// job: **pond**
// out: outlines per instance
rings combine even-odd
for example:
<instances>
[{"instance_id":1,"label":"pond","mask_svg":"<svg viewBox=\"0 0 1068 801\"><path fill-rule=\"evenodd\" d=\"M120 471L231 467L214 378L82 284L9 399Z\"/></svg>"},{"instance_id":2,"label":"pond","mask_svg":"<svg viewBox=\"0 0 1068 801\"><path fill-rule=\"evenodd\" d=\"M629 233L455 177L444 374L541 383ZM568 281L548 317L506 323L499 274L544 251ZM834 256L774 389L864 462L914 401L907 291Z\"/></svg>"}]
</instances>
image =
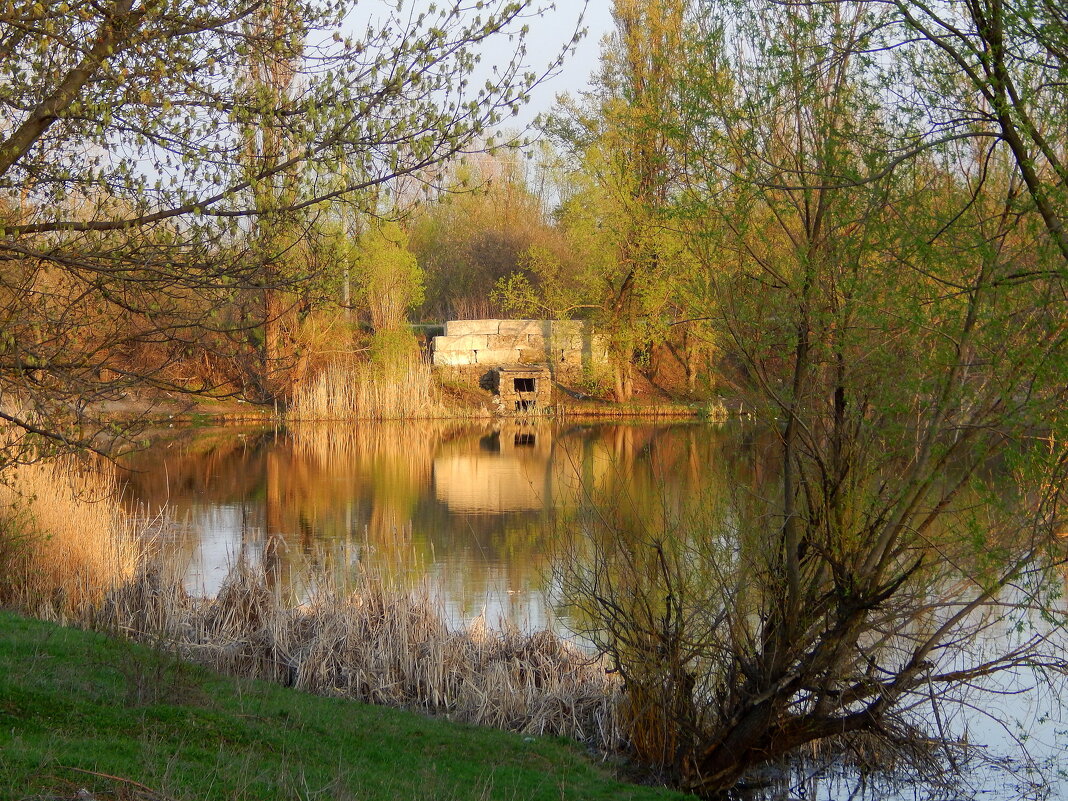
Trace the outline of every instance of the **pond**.
<instances>
[{"instance_id":1,"label":"pond","mask_svg":"<svg viewBox=\"0 0 1068 801\"><path fill-rule=\"evenodd\" d=\"M566 633L582 629L583 621L562 600L551 571L553 556L565 546L581 510L610 508L627 520L631 530L663 528L669 522L709 512L741 477L747 486L767 489L778 473L771 441L740 421L719 427L701 422L608 424L546 421L531 422L418 422L294 428L287 430L193 429L171 432L128 460L126 502L149 512L165 507L178 524L162 547L183 572L190 592L213 596L239 560L263 569L291 602L300 602L324 579L340 584L364 572L403 588L427 586L454 623L465 623L481 615L489 625L514 625L529 631L549 627ZM979 698L944 725L959 735L991 746L990 752L1013 752L1018 738L1028 740L1034 757L1046 764L1040 782L1018 758L1011 764L1024 774L1006 782L1000 771L972 773L970 791L956 798L1064 797L1062 787L1045 783L1056 769L1065 729L1056 695L1026 692L1037 677L1024 670L1001 675L998 695ZM789 782L784 797L846 798L856 790L855 776ZM974 648L999 650L1020 633L1001 625L982 629ZM926 797L931 788L868 788L856 798Z\"/></svg>"},{"instance_id":2,"label":"pond","mask_svg":"<svg viewBox=\"0 0 1068 801\"><path fill-rule=\"evenodd\" d=\"M510 623L526 629L568 625L568 612L555 601L548 575L549 562L563 518L584 503L604 499L635 506L637 516L655 515L667 504L676 509L703 495L725 451L736 450L747 435L739 428L687 422L669 425L538 422L482 424L427 422L364 424L352 427L304 427L287 430L198 429L156 439L151 447L128 460L127 503L152 512L166 506L178 524L174 537L165 544L169 557L183 565L189 591L212 596L239 559L267 568L294 599L302 598L322 575L338 581L362 569L404 587L426 581L457 623L483 614L488 624Z\"/></svg>"}]
</instances>

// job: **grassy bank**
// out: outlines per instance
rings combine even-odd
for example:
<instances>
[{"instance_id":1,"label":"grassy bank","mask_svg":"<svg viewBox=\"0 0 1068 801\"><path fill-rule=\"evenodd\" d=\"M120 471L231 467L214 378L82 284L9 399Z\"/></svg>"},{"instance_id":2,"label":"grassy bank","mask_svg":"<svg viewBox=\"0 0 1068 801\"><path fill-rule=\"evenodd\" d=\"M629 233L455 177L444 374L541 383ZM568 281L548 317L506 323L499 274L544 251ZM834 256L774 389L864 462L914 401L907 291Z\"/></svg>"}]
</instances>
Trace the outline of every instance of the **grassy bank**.
<instances>
[{"instance_id":1,"label":"grassy bank","mask_svg":"<svg viewBox=\"0 0 1068 801\"><path fill-rule=\"evenodd\" d=\"M668 790L621 784L563 739L527 737L430 718L413 713L306 694L264 682L228 678L174 659L166 653L98 635L21 618L0 612L0 796L4 799L76 798L83 787L94 798L205 800L249 798L402 799L626 799L683 798Z\"/></svg>"},{"instance_id":2,"label":"grassy bank","mask_svg":"<svg viewBox=\"0 0 1068 801\"><path fill-rule=\"evenodd\" d=\"M468 626L453 625L426 588L400 592L370 575L349 576L336 586L325 573L295 597L267 564L241 564L213 599L190 596L177 576L162 568L139 542L138 519L127 516L118 504L110 474L62 460L19 468L0 511L0 603L46 619L65 619L151 646L234 677L230 684L240 689L247 680L265 680L323 696L425 711L454 722L493 726L526 737L565 736L607 754L624 752L628 740L619 715L622 690L618 674L606 671L606 664L546 631L490 630L480 618ZM51 670L65 660L35 647L32 653L7 653L0 661L5 680L0 689L0 798L59 798L63 793L17 791L32 767L64 766L114 775L157 787L108 762L89 768L48 751L51 729L81 731L70 748L95 755L94 739L110 754L112 735L93 735L111 726L128 732L123 759L158 751L144 732L132 734L128 715L96 723L97 712L79 711L81 703L140 707L178 706L166 719L185 720L187 733L212 728L197 717L201 690L187 682L188 675L203 675L174 659L128 644L101 646L104 651L73 658L52 699L25 692L16 681L35 682L38 663ZM227 753L221 743L215 749L218 766L232 762L257 777L270 774L276 767L245 767L253 758ZM6 751L9 732L29 760L17 767ZM336 440L311 438L302 445L327 450ZM38 710L59 716L37 731ZM234 735L242 741L257 741L258 733ZM170 741L161 746L165 755L177 753ZM526 789L508 798L538 797ZM454 797L451 787L441 787L439 797ZM320 789L333 780L319 772ZM98 689L109 681L116 683L105 695ZM64 774L47 774L57 781L72 781ZM278 740L283 752L299 746ZM7 649L15 640L0 630ZM20 777L5 789L8 774ZM166 528L167 520L148 522Z\"/></svg>"},{"instance_id":3,"label":"grassy bank","mask_svg":"<svg viewBox=\"0 0 1068 801\"><path fill-rule=\"evenodd\" d=\"M242 563L212 599L190 596L179 577L143 550L133 550L135 520L124 515L106 474L76 472L69 463L41 463L20 469L15 487L0 489L13 495L0 510L0 604L46 620L67 619L99 631L121 632L125 637L148 645L161 642L190 661L242 678L269 680L319 694L430 712L468 723L492 726L525 734L567 736L612 753L621 741L616 712L620 682L602 664L549 632L496 631L479 621L454 628L425 587L410 592L389 588L373 576L354 576L341 587L322 575L300 600L283 591L271 569Z\"/></svg>"},{"instance_id":4,"label":"grassy bank","mask_svg":"<svg viewBox=\"0 0 1068 801\"><path fill-rule=\"evenodd\" d=\"M188 660L239 678L266 680L323 695L428 712L459 722L490 726L524 735L568 737L609 755L626 749L627 739L619 714L622 685L608 664L549 632L490 629L480 617L466 626L452 623L427 586L398 590L372 574L319 574L298 592L278 580L281 563L265 553L263 562L241 562L213 598L189 595L179 576L152 556L152 546L135 530L140 521L123 513L107 473L81 472L71 462L42 462L22 469L12 479L10 505L0 509L0 604L46 620L69 620L95 630L119 633L140 644L162 643ZM336 439L308 437L302 445L328 451Z\"/></svg>"}]
</instances>

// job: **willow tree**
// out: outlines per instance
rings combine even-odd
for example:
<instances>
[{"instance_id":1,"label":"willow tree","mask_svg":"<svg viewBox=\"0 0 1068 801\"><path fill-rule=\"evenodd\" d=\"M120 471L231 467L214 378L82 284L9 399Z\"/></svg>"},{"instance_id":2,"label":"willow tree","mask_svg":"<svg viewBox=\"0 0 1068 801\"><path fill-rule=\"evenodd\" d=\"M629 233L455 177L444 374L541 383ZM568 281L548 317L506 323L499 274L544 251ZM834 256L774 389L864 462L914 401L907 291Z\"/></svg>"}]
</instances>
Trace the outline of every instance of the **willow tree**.
<instances>
[{"instance_id":1,"label":"willow tree","mask_svg":"<svg viewBox=\"0 0 1068 801\"><path fill-rule=\"evenodd\" d=\"M10 3L0 8L0 285L2 340L0 347L0 415L18 430L58 442L88 441L102 427L88 404L145 384L185 390L181 381L168 381L162 367L200 344L205 332L240 341L243 329L258 322L235 315L233 299L245 291L269 291L262 258L248 250L248 235L260 217L312 214L325 204L342 201L364 205L367 189L425 169L477 143L488 127L522 103L535 76L525 71L522 29L533 10L531 2L491 2L472 10L458 2L429 13L390 12L376 22L356 23L353 2L211 0L110 0L104 3L75 0L61 5ZM472 81L482 43L512 36L514 56L477 85ZM143 343L160 344L164 355L149 365L136 356ZM265 189L287 175L300 176L265 206ZM248 131L258 125L255 160L249 161ZM278 54L279 72L263 60L266 52Z\"/></svg>"},{"instance_id":2,"label":"willow tree","mask_svg":"<svg viewBox=\"0 0 1068 801\"><path fill-rule=\"evenodd\" d=\"M359 303L367 312L376 335L398 334L406 322L408 312L422 303L424 295L424 274L414 253L409 249L408 236L399 223L379 221L369 227L360 238L355 261L356 292Z\"/></svg>"},{"instance_id":3,"label":"willow tree","mask_svg":"<svg viewBox=\"0 0 1068 801\"><path fill-rule=\"evenodd\" d=\"M766 763L793 757L813 742L835 756L876 754L873 743L926 770L960 744L941 724L998 672L1064 671L1063 608L1051 602L1058 594L1068 450L1065 446L1068 340L1058 248L1038 210L1019 205L1023 185L1009 147L987 138L961 138L937 152L902 160L897 145L907 134L890 111L876 53L885 52L888 15L875 3L706 3L705 27L688 64L684 111L688 187L678 213L693 233L693 249L706 257L715 304L709 311L730 353L739 392L766 435L764 453L734 476L738 490L708 517L595 541L589 569L572 569L573 596L596 623L589 634L614 658L625 682L630 741L640 756L671 771L683 786L709 797L724 797ZM611 512L592 517L585 530L596 530L614 519Z\"/></svg>"},{"instance_id":4,"label":"willow tree","mask_svg":"<svg viewBox=\"0 0 1068 801\"><path fill-rule=\"evenodd\" d=\"M904 95L905 103L919 114L919 122L926 127L913 131L916 146L922 148L961 138L997 138L1011 154L1024 189L1063 259L1068 264L1068 163L1065 153L1068 145L1068 17L1060 4L1046 0L980 0L934 4L895 2L887 4L897 58L915 78L916 91Z\"/></svg>"},{"instance_id":5,"label":"willow tree","mask_svg":"<svg viewBox=\"0 0 1068 801\"><path fill-rule=\"evenodd\" d=\"M641 312L635 306L643 284L665 279L661 269L665 254L657 219L667 204L669 188L675 166L667 132L676 99L686 0L658 0L650 3L633 0L614 0L613 15L616 25L617 45L608 67L614 72L619 96L607 106L607 148L619 160L616 166L623 181L622 203L625 221L618 246L618 256L623 268L608 306L609 341L616 360L616 398L625 401L633 392L634 351L642 344L635 330L635 319Z\"/></svg>"}]
</instances>

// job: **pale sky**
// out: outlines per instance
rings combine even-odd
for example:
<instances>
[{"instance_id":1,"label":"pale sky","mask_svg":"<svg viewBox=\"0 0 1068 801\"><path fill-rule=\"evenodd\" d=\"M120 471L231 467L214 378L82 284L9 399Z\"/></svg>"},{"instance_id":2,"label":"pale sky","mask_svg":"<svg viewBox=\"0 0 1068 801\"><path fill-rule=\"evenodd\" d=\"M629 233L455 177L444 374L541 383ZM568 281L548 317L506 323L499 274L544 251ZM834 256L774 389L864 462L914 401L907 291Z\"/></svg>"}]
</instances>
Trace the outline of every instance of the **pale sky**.
<instances>
[{"instance_id":1,"label":"pale sky","mask_svg":"<svg viewBox=\"0 0 1068 801\"><path fill-rule=\"evenodd\" d=\"M589 31L565 62L558 74L537 87L531 96L531 101L516 118L504 123L505 127L516 128L528 125L540 113L550 109L557 94L581 91L587 87L590 74L597 68L603 36L612 29L611 9L613 0L588 0L581 26ZM551 59L558 54L575 30L584 6L583 0L535 0L536 4L547 6L544 15L527 20L529 27L525 68L540 74ZM353 32L359 32L366 21L379 19L397 11L398 0L359 0L347 24ZM483 50L481 66L488 72L494 64L509 61L516 45L501 36ZM436 0L400 0L404 14L410 14L430 6ZM466 6L475 7L473 1ZM443 4L438 0L439 9Z\"/></svg>"},{"instance_id":2,"label":"pale sky","mask_svg":"<svg viewBox=\"0 0 1068 801\"><path fill-rule=\"evenodd\" d=\"M532 95L531 102L518 121L525 124L540 112L549 110L557 94L581 91L587 87L590 74L597 68L603 36L612 29L611 9L613 0L589 0L583 23L589 32L578 45L574 54L568 57L560 74L538 87ZM555 9L547 11L541 19L531 21L528 45L528 63L533 70L558 51L576 26L582 5L581 0L557 0Z\"/></svg>"}]
</instances>

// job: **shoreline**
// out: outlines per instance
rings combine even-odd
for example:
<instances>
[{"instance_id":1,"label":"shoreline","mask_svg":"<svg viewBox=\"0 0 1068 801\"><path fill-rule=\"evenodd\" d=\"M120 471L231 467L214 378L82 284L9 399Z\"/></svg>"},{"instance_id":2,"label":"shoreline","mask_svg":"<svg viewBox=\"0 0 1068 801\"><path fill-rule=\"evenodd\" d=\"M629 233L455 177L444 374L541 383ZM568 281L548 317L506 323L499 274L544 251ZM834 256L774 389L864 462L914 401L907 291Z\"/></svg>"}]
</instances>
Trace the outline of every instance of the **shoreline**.
<instances>
[{"instance_id":1,"label":"shoreline","mask_svg":"<svg viewBox=\"0 0 1068 801\"><path fill-rule=\"evenodd\" d=\"M187 396L135 397L95 404L90 407L91 413L103 421L153 427L165 427L172 424L207 426L238 424L283 425L293 423L367 423L373 418L293 418L268 404L258 404L235 398L223 400L193 395ZM552 405L546 412L504 415L490 413L484 405L476 406L469 403L455 407L455 413L447 416L416 416L410 415L377 419L399 421L428 420L490 420L513 421L536 420L708 420L719 422L743 416L744 412L730 412L723 400L692 402L675 401L629 402L618 403L604 400L589 400L577 401L570 399Z\"/></svg>"}]
</instances>

